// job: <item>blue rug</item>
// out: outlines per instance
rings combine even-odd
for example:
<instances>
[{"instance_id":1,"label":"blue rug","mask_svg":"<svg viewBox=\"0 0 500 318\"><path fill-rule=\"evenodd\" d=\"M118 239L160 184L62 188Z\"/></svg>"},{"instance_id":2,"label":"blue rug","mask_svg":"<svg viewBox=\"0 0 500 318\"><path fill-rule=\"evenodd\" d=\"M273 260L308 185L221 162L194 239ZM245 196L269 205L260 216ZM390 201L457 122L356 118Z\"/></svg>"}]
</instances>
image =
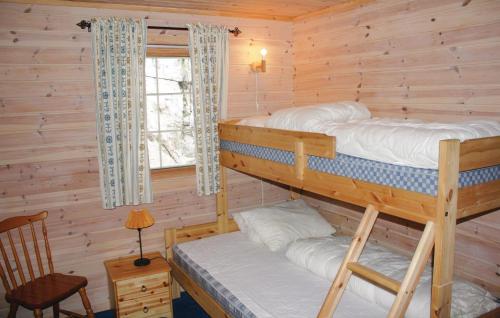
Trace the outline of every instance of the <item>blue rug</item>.
<instances>
[{"instance_id":1,"label":"blue rug","mask_svg":"<svg viewBox=\"0 0 500 318\"><path fill-rule=\"evenodd\" d=\"M185 292L182 292L180 298L173 300L173 309L175 318L210 318L198 304ZM95 318L115 318L115 314L114 310L107 310L95 314Z\"/></svg>"}]
</instances>

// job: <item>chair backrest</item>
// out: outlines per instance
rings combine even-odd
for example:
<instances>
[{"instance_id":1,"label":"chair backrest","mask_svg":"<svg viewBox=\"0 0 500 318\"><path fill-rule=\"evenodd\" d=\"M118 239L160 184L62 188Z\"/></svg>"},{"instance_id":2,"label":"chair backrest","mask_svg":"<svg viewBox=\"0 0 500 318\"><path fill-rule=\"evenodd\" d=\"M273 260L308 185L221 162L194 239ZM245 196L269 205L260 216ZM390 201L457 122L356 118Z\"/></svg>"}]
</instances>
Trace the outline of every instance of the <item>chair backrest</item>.
<instances>
[{"instance_id":1,"label":"chair backrest","mask_svg":"<svg viewBox=\"0 0 500 318\"><path fill-rule=\"evenodd\" d=\"M13 217L4 220L0 222L0 251L2 255L4 266L0 263L0 276L7 294L9 294L12 290L17 288L38 277L42 277L46 275L43 265L42 259L36 233L36 224L41 223L46 255L48 263L49 271L52 275L54 272L50 248L47 235L47 230L45 220L49 214L46 210L34 215ZM38 267L39 276L36 276L33 267L27 242L25 238L23 228L29 228L28 231L31 232L31 241L35 254ZM17 237L21 244L25 262L29 273L29 280L25 275L23 267L16 248L16 243L14 239L14 235ZM10 253L14 260L13 264L17 270L18 275L20 279L20 284L17 283L15 272L11 264L7 250L2 241L7 240L10 246ZM5 274L4 265L7 273Z\"/></svg>"}]
</instances>

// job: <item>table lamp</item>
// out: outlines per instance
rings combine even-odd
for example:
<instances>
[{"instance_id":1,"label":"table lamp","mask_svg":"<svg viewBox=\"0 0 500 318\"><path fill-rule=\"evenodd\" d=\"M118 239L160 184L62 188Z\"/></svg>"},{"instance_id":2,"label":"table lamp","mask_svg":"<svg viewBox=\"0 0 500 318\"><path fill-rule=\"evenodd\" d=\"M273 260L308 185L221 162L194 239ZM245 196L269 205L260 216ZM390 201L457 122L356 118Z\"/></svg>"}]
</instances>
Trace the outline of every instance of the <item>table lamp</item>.
<instances>
[{"instance_id":1,"label":"table lamp","mask_svg":"<svg viewBox=\"0 0 500 318\"><path fill-rule=\"evenodd\" d=\"M135 266L145 266L150 264L150 260L146 258L143 258L142 246L141 231L144 228L151 227L154 223L154 219L147 209L132 209L129 214L127 220L125 224L126 228L131 229L137 229L139 233L140 253L140 258L135 260L134 263Z\"/></svg>"}]
</instances>

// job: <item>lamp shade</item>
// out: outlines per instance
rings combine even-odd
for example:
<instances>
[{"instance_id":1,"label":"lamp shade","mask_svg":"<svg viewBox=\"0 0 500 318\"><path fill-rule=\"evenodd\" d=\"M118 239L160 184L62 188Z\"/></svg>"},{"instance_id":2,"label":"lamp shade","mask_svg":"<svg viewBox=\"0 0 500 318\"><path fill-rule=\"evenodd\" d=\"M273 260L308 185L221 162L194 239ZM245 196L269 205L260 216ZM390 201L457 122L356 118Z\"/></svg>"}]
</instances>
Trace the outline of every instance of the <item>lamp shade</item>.
<instances>
[{"instance_id":1,"label":"lamp shade","mask_svg":"<svg viewBox=\"0 0 500 318\"><path fill-rule=\"evenodd\" d=\"M147 209L133 209L135 210L131 210L128 216L125 226L130 229L140 229L149 227L153 225L155 221L154 220L154 219Z\"/></svg>"}]
</instances>

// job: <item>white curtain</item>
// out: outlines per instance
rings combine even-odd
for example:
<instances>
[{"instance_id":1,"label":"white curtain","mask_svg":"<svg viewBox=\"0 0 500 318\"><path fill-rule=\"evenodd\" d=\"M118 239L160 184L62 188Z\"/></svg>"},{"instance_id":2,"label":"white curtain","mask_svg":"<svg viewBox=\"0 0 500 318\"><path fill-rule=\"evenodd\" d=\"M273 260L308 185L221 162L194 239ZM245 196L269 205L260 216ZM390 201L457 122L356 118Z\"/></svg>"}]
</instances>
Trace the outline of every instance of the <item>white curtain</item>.
<instances>
[{"instance_id":1,"label":"white curtain","mask_svg":"<svg viewBox=\"0 0 500 318\"><path fill-rule=\"evenodd\" d=\"M110 209L124 205L133 205L152 202L152 194L146 136L145 75L146 39L147 27L144 20L111 17L92 19L93 53L97 111L97 125L98 151L101 193L104 209Z\"/></svg>"},{"instance_id":2,"label":"white curtain","mask_svg":"<svg viewBox=\"0 0 500 318\"><path fill-rule=\"evenodd\" d=\"M227 112L227 93L229 57L228 28L221 26L194 24L189 26L189 44L192 69L193 109L194 107L196 163L197 187L199 195L209 195L218 192L220 187L219 172L219 141L217 123L220 118L226 118Z\"/></svg>"}]
</instances>

